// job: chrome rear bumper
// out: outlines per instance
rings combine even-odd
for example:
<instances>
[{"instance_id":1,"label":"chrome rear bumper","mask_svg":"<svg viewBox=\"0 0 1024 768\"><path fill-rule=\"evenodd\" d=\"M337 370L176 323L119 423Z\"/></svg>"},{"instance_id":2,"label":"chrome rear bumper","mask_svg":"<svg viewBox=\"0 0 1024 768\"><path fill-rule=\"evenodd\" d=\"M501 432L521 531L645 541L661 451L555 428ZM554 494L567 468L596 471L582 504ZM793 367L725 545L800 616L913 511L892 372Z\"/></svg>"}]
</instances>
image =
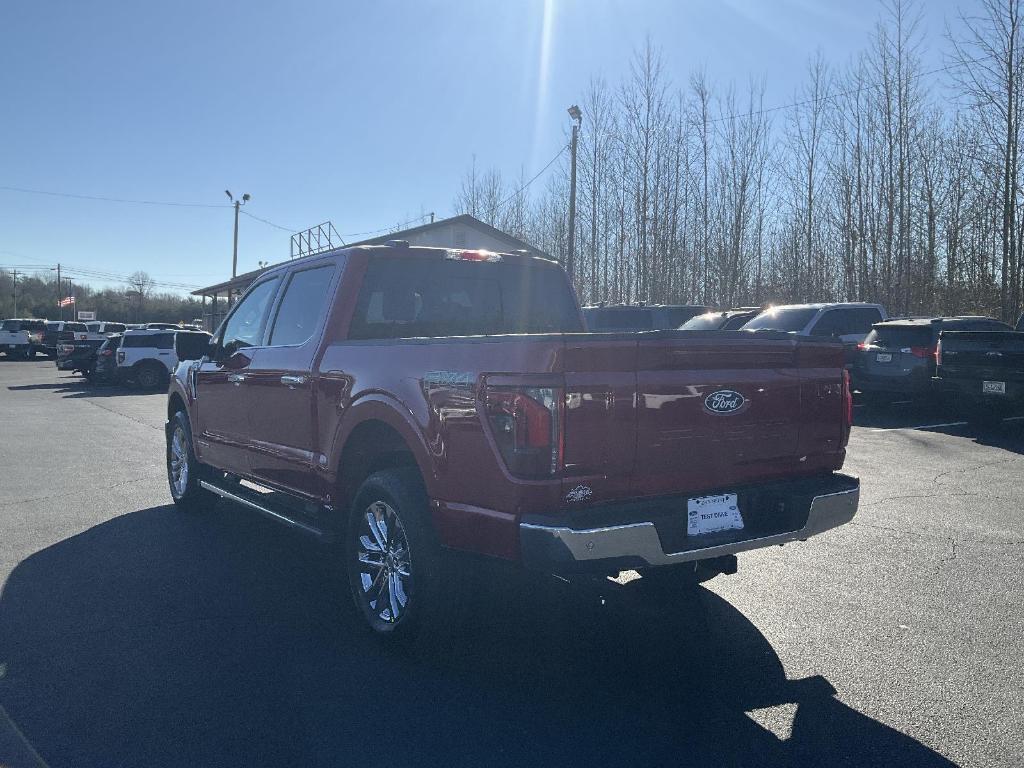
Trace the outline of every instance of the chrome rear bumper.
<instances>
[{"instance_id":1,"label":"chrome rear bumper","mask_svg":"<svg viewBox=\"0 0 1024 768\"><path fill-rule=\"evenodd\" d=\"M761 536L754 534L744 538L746 531L731 531L725 535L732 539L724 542L718 534L706 535L719 537L705 546L701 542L689 541L684 549L666 552L657 525L652 521L633 521L623 524L584 528L527 520L520 523L520 541L524 562L535 567L554 568L567 567L577 571L582 566L620 565L624 567L662 566L712 558L805 539L845 524L855 516L859 499L859 478L838 473L832 476L837 482L822 488L822 492L810 496L807 505L805 522L798 529Z\"/></svg>"}]
</instances>

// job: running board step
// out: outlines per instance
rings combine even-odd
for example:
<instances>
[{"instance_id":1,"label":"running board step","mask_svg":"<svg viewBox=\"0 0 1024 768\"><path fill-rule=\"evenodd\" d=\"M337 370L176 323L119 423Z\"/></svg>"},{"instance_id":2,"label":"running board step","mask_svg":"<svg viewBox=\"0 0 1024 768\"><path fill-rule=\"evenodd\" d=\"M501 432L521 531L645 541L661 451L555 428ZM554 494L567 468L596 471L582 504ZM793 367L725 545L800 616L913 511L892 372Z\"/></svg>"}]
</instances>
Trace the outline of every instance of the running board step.
<instances>
[{"instance_id":1,"label":"running board step","mask_svg":"<svg viewBox=\"0 0 1024 768\"><path fill-rule=\"evenodd\" d=\"M291 516L269 506L262 500L258 501L254 499L241 487L229 490L208 481L200 480L200 487L225 499L254 510L274 520L311 535L322 541L329 541L334 538L330 532L309 523L298 520Z\"/></svg>"}]
</instances>

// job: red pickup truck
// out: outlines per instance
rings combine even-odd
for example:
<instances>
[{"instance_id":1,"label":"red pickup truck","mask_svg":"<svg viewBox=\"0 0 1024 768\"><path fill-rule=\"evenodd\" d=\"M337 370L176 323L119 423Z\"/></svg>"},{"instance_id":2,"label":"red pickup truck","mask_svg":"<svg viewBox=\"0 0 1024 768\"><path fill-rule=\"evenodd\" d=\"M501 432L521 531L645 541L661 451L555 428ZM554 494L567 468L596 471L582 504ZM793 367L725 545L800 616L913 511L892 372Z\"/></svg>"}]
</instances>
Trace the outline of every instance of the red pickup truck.
<instances>
[{"instance_id":1,"label":"red pickup truck","mask_svg":"<svg viewBox=\"0 0 1024 768\"><path fill-rule=\"evenodd\" d=\"M399 241L383 246L350 248L296 260L264 273L232 309L200 360L182 361L171 380L167 412L167 468L173 500L182 509L195 509L220 496L336 544L346 563L353 598L373 631L404 636L442 616L462 551L555 572L693 574L695 578L735 570L735 553L810 537L851 520L858 506L859 480L840 473L851 424L851 397L841 344L772 331L585 333L578 303L563 270L553 262L525 255L415 247Z\"/></svg>"}]
</instances>

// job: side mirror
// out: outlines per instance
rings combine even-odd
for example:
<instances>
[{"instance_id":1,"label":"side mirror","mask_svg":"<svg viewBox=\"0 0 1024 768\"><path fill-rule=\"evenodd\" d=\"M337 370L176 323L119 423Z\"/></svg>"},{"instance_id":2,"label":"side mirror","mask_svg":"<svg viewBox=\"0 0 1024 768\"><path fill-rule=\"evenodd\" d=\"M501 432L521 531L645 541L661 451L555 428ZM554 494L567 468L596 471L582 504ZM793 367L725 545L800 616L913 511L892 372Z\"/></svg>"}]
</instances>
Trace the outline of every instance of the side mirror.
<instances>
[{"instance_id":1,"label":"side mirror","mask_svg":"<svg viewBox=\"0 0 1024 768\"><path fill-rule=\"evenodd\" d=\"M222 364L225 369L232 370L238 370L249 366L251 362L251 358L242 351L239 350L230 355Z\"/></svg>"}]
</instances>

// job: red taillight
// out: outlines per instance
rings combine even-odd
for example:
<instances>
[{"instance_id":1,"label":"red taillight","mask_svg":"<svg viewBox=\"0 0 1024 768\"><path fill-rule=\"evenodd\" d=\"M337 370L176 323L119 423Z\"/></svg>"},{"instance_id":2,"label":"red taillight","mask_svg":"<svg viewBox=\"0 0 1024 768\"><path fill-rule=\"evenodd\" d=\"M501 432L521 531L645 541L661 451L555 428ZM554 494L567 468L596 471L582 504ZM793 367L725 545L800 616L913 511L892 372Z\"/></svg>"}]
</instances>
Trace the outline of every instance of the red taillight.
<instances>
[{"instance_id":1,"label":"red taillight","mask_svg":"<svg viewBox=\"0 0 1024 768\"><path fill-rule=\"evenodd\" d=\"M863 351L867 349L867 345L863 342L857 344L857 348L859 351Z\"/></svg>"},{"instance_id":2,"label":"red taillight","mask_svg":"<svg viewBox=\"0 0 1024 768\"><path fill-rule=\"evenodd\" d=\"M523 477L541 477L555 475L561 468L564 451L560 426L559 389L546 387L487 386L485 397L485 410L495 441L511 473Z\"/></svg>"},{"instance_id":3,"label":"red taillight","mask_svg":"<svg viewBox=\"0 0 1024 768\"><path fill-rule=\"evenodd\" d=\"M100 355L105 357L109 357L113 355L113 351L109 349L107 349L100 352Z\"/></svg>"},{"instance_id":4,"label":"red taillight","mask_svg":"<svg viewBox=\"0 0 1024 768\"><path fill-rule=\"evenodd\" d=\"M119 364L123 362L125 358L125 354L123 350L119 350L117 354L117 360Z\"/></svg>"},{"instance_id":5,"label":"red taillight","mask_svg":"<svg viewBox=\"0 0 1024 768\"><path fill-rule=\"evenodd\" d=\"M912 346L910 349L910 353L917 358L925 359L934 354L934 350L932 348L920 346Z\"/></svg>"}]
</instances>

